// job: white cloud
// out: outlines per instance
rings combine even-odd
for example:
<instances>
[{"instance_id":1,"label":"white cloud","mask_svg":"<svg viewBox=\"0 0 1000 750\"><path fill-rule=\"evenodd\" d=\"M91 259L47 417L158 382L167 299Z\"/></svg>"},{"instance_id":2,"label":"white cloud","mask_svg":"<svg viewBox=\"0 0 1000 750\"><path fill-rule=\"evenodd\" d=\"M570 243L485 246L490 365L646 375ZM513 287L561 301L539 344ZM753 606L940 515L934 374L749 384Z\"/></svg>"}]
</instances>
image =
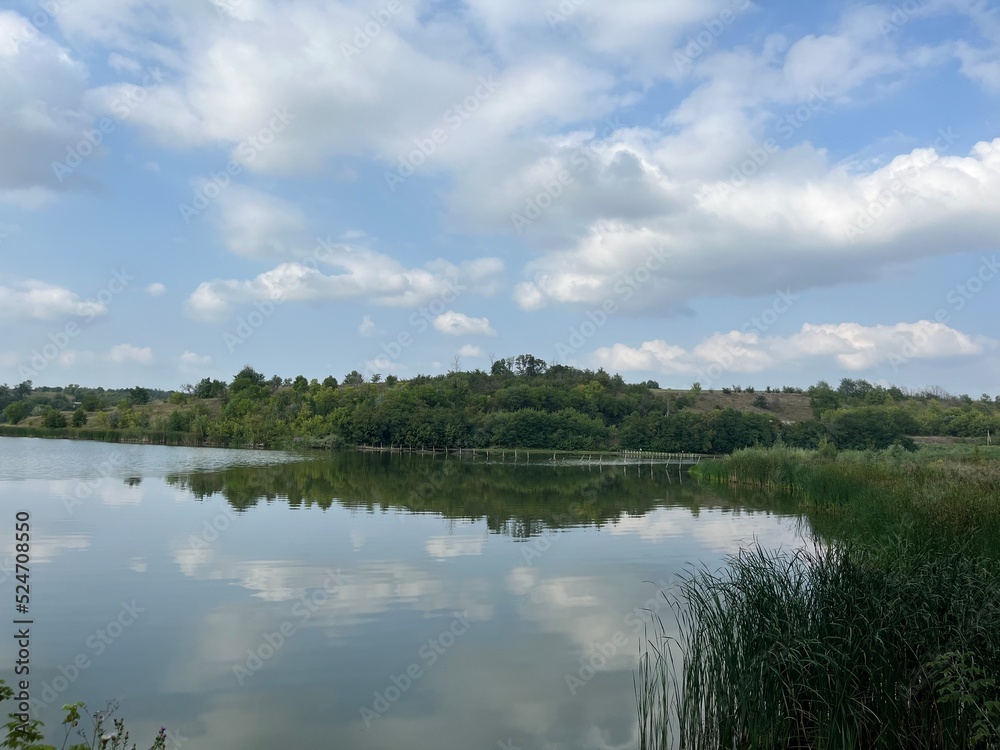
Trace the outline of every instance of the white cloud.
<instances>
[{"instance_id":1,"label":"white cloud","mask_svg":"<svg viewBox=\"0 0 1000 750\"><path fill-rule=\"evenodd\" d=\"M458 355L461 357L476 358L481 357L483 353L481 348L478 346L470 344L464 344L458 351Z\"/></svg>"},{"instance_id":2,"label":"white cloud","mask_svg":"<svg viewBox=\"0 0 1000 750\"><path fill-rule=\"evenodd\" d=\"M376 335L379 331L377 326L368 314L364 315L361 323L358 328L360 334L367 337Z\"/></svg>"},{"instance_id":3,"label":"white cloud","mask_svg":"<svg viewBox=\"0 0 1000 750\"><path fill-rule=\"evenodd\" d=\"M133 363L145 365L151 364L153 360L153 355L151 347L137 347L131 344L118 344L112 347L108 356L111 361L118 364Z\"/></svg>"},{"instance_id":4,"label":"white cloud","mask_svg":"<svg viewBox=\"0 0 1000 750\"><path fill-rule=\"evenodd\" d=\"M223 189L216 202L219 208L219 222L226 246L236 255L252 258L279 257L288 255L290 247L305 245L310 241L306 231L307 222L302 210L285 200L242 185L233 184ZM195 187L203 187L206 181L202 180Z\"/></svg>"},{"instance_id":5,"label":"white cloud","mask_svg":"<svg viewBox=\"0 0 1000 750\"><path fill-rule=\"evenodd\" d=\"M495 291L498 277L503 269L503 263L495 258L481 258L456 264L439 259L426 264L423 268L407 268L394 258L363 248L339 245L330 247L322 257L325 264L341 269L341 273L327 275L318 269L299 262L284 263L250 280L219 280L202 283L187 300L188 310L197 317L205 319L225 317L235 305L267 300L290 301L338 300L362 298L375 305L405 307L415 307L437 299L451 299L468 289L480 294L490 294Z\"/></svg>"},{"instance_id":6,"label":"white cloud","mask_svg":"<svg viewBox=\"0 0 1000 750\"><path fill-rule=\"evenodd\" d=\"M523 309L537 309L548 303L599 305L612 299L622 308L669 311L683 308L692 298L710 296L755 296L773 291L776 286L799 289L874 278L888 265L948 253L967 247L989 247L1000 232L1000 214L995 209L1000 190L1000 141L978 143L968 156L943 156L933 149L917 149L869 172L853 172L845 166L828 166L814 154L806 161L778 152L765 173L736 188L727 175L682 186L664 180L664 190L675 198L656 216L590 221L587 233L565 249L552 251L524 269L531 279L516 286L514 299ZM653 159L653 144L638 146L642 160Z\"/></svg>"},{"instance_id":7,"label":"white cloud","mask_svg":"<svg viewBox=\"0 0 1000 750\"><path fill-rule=\"evenodd\" d=\"M194 368L203 367L210 365L212 361L211 356L198 354L190 351L186 351L180 356L179 360L181 365Z\"/></svg>"},{"instance_id":8,"label":"white cloud","mask_svg":"<svg viewBox=\"0 0 1000 750\"><path fill-rule=\"evenodd\" d=\"M16 287L0 286L0 319L6 322L27 319L49 320L66 316L84 317L89 319L107 313L107 307L102 302L83 300L74 293L64 288L34 280L19 283Z\"/></svg>"},{"instance_id":9,"label":"white cloud","mask_svg":"<svg viewBox=\"0 0 1000 750\"><path fill-rule=\"evenodd\" d=\"M28 209L39 208L60 191L76 183L74 174L58 178L51 164L66 160L68 149L75 148L93 120L83 107L82 97L88 73L84 65L75 60L72 53L41 32L26 18L13 11L0 11L0 111L5 112L0 122L0 199Z\"/></svg>"},{"instance_id":10,"label":"white cloud","mask_svg":"<svg viewBox=\"0 0 1000 750\"><path fill-rule=\"evenodd\" d=\"M61 352L57 360L58 364L63 367L72 367L78 365L92 362L98 358L98 355L90 351L68 349Z\"/></svg>"},{"instance_id":11,"label":"white cloud","mask_svg":"<svg viewBox=\"0 0 1000 750\"><path fill-rule=\"evenodd\" d=\"M382 355L373 359L364 361L366 369L372 373L399 372L402 368L400 363L386 356Z\"/></svg>"},{"instance_id":12,"label":"white cloud","mask_svg":"<svg viewBox=\"0 0 1000 750\"><path fill-rule=\"evenodd\" d=\"M345 2L243 0L232 12L216 13L210 4L158 5L156 15L143 5L109 8L100 0L81 0L57 18L66 36L94 38L131 54L114 60L127 73L128 59L142 57L160 62L170 71L166 81L150 90L128 120L172 149L221 145L230 150L230 157L252 172L314 172L334 156L373 155L392 169L436 128L446 133L445 143L438 143L426 169L475 163L483 152L509 151L506 144L528 129L605 115L622 99L605 59L597 59L578 43L553 44L553 30L542 7L525 7L494 24L495 4L481 2L457 12L406 5L358 55L344 52L344 45L371 19L368 8ZM612 27L613 35L600 42L601 55L623 60L635 56L639 43L662 59L670 54L665 38L712 13L711 3L686 0L658 10L646 0L627 0L625 12L583 10L573 21L586 21L587 37ZM525 20L534 30L529 51L496 56L500 35L513 39L527 38L506 24ZM271 127L275 111L287 112L289 123L259 147L246 140ZM97 98L106 102L121 95L126 84L103 85ZM483 24L498 32L489 55L481 49ZM632 35L627 56L612 45L625 34ZM171 48L150 40L170 39Z\"/></svg>"},{"instance_id":13,"label":"white cloud","mask_svg":"<svg viewBox=\"0 0 1000 750\"><path fill-rule=\"evenodd\" d=\"M135 59L113 52L108 57L108 64L117 71L122 72L126 72L135 75L141 72L142 68L141 64Z\"/></svg>"},{"instance_id":14,"label":"white cloud","mask_svg":"<svg viewBox=\"0 0 1000 750\"><path fill-rule=\"evenodd\" d=\"M986 50L975 48L965 43L960 43L957 48L957 54L962 64L961 69L963 73L974 80L978 81L988 90L994 92L1000 92L1000 52L996 50Z\"/></svg>"},{"instance_id":15,"label":"white cloud","mask_svg":"<svg viewBox=\"0 0 1000 750\"><path fill-rule=\"evenodd\" d=\"M810 360L826 360L848 370L864 370L910 360L934 360L981 355L1000 347L1000 341L981 336L970 336L944 324L925 321L866 327L855 323L816 325L804 324L799 332L785 337L735 331L714 334L689 350L658 339L644 342L636 348L623 344L598 349L594 354L600 364L615 371L647 371L675 375L701 375L714 365L730 372L755 373Z\"/></svg>"},{"instance_id":16,"label":"white cloud","mask_svg":"<svg viewBox=\"0 0 1000 750\"><path fill-rule=\"evenodd\" d=\"M145 291L152 296L160 296L166 292L166 286L158 281L147 286Z\"/></svg>"},{"instance_id":17,"label":"white cloud","mask_svg":"<svg viewBox=\"0 0 1000 750\"><path fill-rule=\"evenodd\" d=\"M475 335L486 336L496 336L496 332L490 325L488 318L474 318L462 313L449 310L435 318L433 322L435 329L448 335L461 336Z\"/></svg>"},{"instance_id":18,"label":"white cloud","mask_svg":"<svg viewBox=\"0 0 1000 750\"><path fill-rule=\"evenodd\" d=\"M983 42L973 45L964 39L955 45L955 54L962 63L961 72L971 79L978 82L990 93L1000 92L1000 19L991 3L974 0L944 0L942 10L947 9L953 3L956 11L968 15L983 37Z\"/></svg>"}]
</instances>

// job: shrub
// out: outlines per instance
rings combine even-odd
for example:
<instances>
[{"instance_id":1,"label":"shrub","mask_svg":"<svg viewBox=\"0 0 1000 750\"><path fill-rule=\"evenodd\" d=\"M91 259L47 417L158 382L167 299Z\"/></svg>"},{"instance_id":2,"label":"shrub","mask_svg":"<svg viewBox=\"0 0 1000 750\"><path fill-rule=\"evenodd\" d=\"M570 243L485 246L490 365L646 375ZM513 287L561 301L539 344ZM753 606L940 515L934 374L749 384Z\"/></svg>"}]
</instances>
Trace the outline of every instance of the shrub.
<instances>
[{"instance_id":1,"label":"shrub","mask_svg":"<svg viewBox=\"0 0 1000 750\"><path fill-rule=\"evenodd\" d=\"M58 409L50 409L43 415L43 423L44 427L52 429L65 428L67 425L67 421L64 415Z\"/></svg>"},{"instance_id":2,"label":"shrub","mask_svg":"<svg viewBox=\"0 0 1000 750\"><path fill-rule=\"evenodd\" d=\"M23 402L19 402L10 403L3 411L3 417L8 422L15 425L21 422L28 414L28 409Z\"/></svg>"}]
</instances>

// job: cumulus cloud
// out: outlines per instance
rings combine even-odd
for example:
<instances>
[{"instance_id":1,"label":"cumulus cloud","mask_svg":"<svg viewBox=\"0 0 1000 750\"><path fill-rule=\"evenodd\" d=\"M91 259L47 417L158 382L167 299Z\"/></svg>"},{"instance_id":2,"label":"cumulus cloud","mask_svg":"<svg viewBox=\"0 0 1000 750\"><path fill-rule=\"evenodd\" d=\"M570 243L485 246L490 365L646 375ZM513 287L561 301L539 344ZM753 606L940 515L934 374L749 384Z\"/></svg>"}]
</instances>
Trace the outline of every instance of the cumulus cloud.
<instances>
[{"instance_id":1,"label":"cumulus cloud","mask_svg":"<svg viewBox=\"0 0 1000 750\"><path fill-rule=\"evenodd\" d=\"M437 299L452 299L467 290L489 295L495 291L498 276L503 270L503 263L495 258L481 258L456 264L440 259L427 263L423 268L408 268L393 258L364 248L342 245L330 245L322 256L324 264L340 269L341 273L325 274L316 266L298 262L284 263L250 280L219 280L202 283L187 300L187 309L201 319L224 318L236 305L264 301L294 302L301 301L363 299L377 306L416 307Z\"/></svg>"},{"instance_id":2,"label":"cumulus cloud","mask_svg":"<svg viewBox=\"0 0 1000 750\"><path fill-rule=\"evenodd\" d=\"M491 326L488 318L475 318L462 313L449 310L436 317L433 322L433 327L444 334L458 336L477 335L484 336L495 336L496 332Z\"/></svg>"},{"instance_id":3,"label":"cumulus cloud","mask_svg":"<svg viewBox=\"0 0 1000 750\"><path fill-rule=\"evenodd\" d=\"M211 356L198 354L190 351L185 351L179 358L180 364L187 367L202 367L210 365L212 361Z\"/></svg>"},{"instance_id":4,"label":"cumulus cloud","mask_svg":"<svg viewBox=\"0 0 1000 750\"><path fill-rule=\"evenodd\" d=\"M1000 141L977 143L968 156L945 156L932 149L917 149L869 172L856 173L842 166L818 165L805 177L775 163L773 171L737 186L728 179L703 182L684 199L679 188L670 188L686 205L683 212L630 221L604 220L591 222L587 234L566 249L553 251L525 267L530 279L515 288L514 300L524 309L537 309L551 303L598 305L613 299L623 308L668 310L681 308L694 298L708 296L756 296L780 286L798 289L876 278L888 265L951 252L956 248L987 246L1000 234L1000 215L994 210L1000 191Z\"/></svg>"},{"instance_id":5,"label":"cumulus cloud","mask_svg":"<svg viewBox=\"0 0 1000 750\"><path fill-rule=\"evenodd\" d=\"M463 357L476 358L481 357L483 353L481 347L470 344L464 344L458 351L458 356Z\"/></svg>"},{"instance_id":6,"label":"cumulus cloud","mask_svg":"<svg viewBox=\"0 0 1000 750\"><path fill-rule=\"evenodd\" d=\"M143 6L124 6L114 11L98 0L82 0L57 18L65 34L94 39L162 62L172 70L168 81L152 89L128 119L158 140L174 148L224 145L232 158L253 172L313 172L330 157L373 154L393 167L414 148L414 141L440 129L448 136L435 150L433 162L448 163L460 154L467 160L488 141L499 142L528 126L554 120L568 122L606 110L614 100L615 79L599 64L587 63L578 43L557 50L552 43L552 27L541 8L526 8L512 23L530 22L535 38L530 55L513 54L500 60L477 51L486 23L500 38L515 30L504 23L491 24L492 9L483 4L454 13L432 8L424 10L405 4L359 54L349 52L355 31L371 21L368 9L349 2L255 0L217 14L210 3L186 7L160 6L155 17ZM683 11L652 12L646 0L628 0L641 15L616 13L587 22L591 29L628 26L643 32L650 48L663 53L665 27L678 31L684 24L709 15L704 3L685 0ZM287 112L287 127L267 138L254 139L268 129L276 111ZM114 61L127 73L129 60L120 54ZM149 41L153 34L172 43L169 47Z\"/></svg>"},{"instance_id":7,"label":"cumulus cloud","mask_svg":"<svg viewBox=\"0 0 1000 750\"><path fill-rule=\"evenodd\" d=\"M137 347L131 344L118 344L111 348L108 356L111 361L118 364L134 363L144 365L152 364L153 358L153 353L151 347Z\"/></svg>"},{"instance_id":8,"label":"cumulus cloud","mask_svg":"<svg viewBox=\"0 0 1000 750\"><path fill-rule=\"evenodd\" d=\"M0 11L0 111L5 112L0 124L0 201L10 202L25 208L37 208L74 182L73 176L58 178L51 165L66 159L68 149L75 147L92 121L82 104L88 72L70 51L39 31L28 19L13 11Z\"/></svg>"},{"instance_id":9,"label":"cumulus cloud","mask_svg":"<svg viewBox=\"0 0 1000 750\"><path fill-rule=\"evenodd\" d=\"M22 282L15 287L0 286L0 320L7 322L27 319L48 320L66 316L83 317L90 319L107 312L107 306L100 302L81 299L78 295L67 289L35 280Z\"/></svg>"},{"instance_id":10,"label":"cumulus cloud","mask_svg":"<svg viewBox=\"0 0 1000 750\"><path fill-rule=\"evenodd\" d=\"M147 286L145 291L151 296L160 296L166 292L166 286L158 281Z\"/></svg>"},{"instance_id":11,"label":"cumulus cloud","mask_svg":"<svg viewBox=\"0 0 1000 750\"><path fill-rule=\"evenodd\" d=\"M922 320L914 323L868 326L851 323L815 325L806 323L798 332L788 336L767 336L754 332L715 333L689 350L660 339L646 341L636 348L620 343L596 350L594 357L603 366L616 371L646 371L672 375L704 375L714 368L729 372L756 373L811 360L823 360L849 370L866 370L885 365L895 366L908 360L934 360L981 355L1000 347L1000 341L981 336L971 336L941 323Z\"/></svg>"}]
</instances>

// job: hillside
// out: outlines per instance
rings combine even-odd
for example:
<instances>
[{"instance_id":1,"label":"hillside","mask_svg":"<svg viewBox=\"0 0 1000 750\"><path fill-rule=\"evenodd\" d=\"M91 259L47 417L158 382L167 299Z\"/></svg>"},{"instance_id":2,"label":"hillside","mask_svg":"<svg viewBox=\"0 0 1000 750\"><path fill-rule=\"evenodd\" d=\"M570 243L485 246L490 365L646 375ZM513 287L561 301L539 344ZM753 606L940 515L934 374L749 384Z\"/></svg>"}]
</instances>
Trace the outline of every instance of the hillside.
<instances>
[{"instance_id":1,"label":"hillside","mask_svg":"<svg viewBox=\"0 0 1000 750\"><path fill-rule=\"evenodd\" d=\"M742 412L768 414L785 423L806 422L814 418L809 395L805 393L752 393L742 392L724 393L720 391L702 391L693 404L685 407L693 412L700 413L710 412L716 409L732 409ZM689 396L693 393L689 390L657 389L655 394L669 400ZM767 407L758 406L754 403L762 396L766 399Z\"/></svg>"}]
</instances>

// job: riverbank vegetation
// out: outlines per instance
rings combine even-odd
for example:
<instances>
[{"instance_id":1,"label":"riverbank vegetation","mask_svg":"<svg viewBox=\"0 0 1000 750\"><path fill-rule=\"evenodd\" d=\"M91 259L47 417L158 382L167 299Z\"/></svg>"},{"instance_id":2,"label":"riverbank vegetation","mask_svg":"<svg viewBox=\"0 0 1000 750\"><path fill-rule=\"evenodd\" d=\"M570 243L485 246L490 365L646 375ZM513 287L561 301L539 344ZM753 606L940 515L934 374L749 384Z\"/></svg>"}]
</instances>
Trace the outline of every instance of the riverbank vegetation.
<instances>
[{"instance_id":1,"label":"riverbank vegetation","mask_svg":"<svg viewBox=\"0 0 1000 750\"><path fill-rule=\"evenodd\" d=\"M895 450L860 453L815 452L778 448L740 451L722 460L703 463L695 470L703 480L758 488L796 501L817 532L814 549L769 551L756 546L743 550L722 571L692 570L676 588L665 593L676 617L661 622L643 658L637 680L643 748L969 748L1000 748L1000 451L975 448L944 458Z\"/></svg>"},{"instance_id":2,"label":"riverbank vegetation","mask_svg":"<svg viewBox=\"0 0 1000 750\"><path fill-rule=\"evenodd\" d=\"M880 449L896 444L912 449L914 437L935 436L986 441L1000 429L1000 397L953 396L936 389L912 393L845 378L836 389L823 382L804 390L789 386L759 390L734 386L711 392L696 384L686 391L661 390L656 383L628 384L618 375L546 363L529 354L494 362L489 372L478 370L400 380L394 376L365 378L355 371L342 379L269 378L248 365L229 382L206 378L172 393L139 387L121 390L87 389L77 385L37 389L29 380L14 387L0 386L0 435L40 436L183 445L280 448L301 447L403 446L409 448L475 448L498 447L562 450L638 450L724 454L744 447L780 445L817 449L824 440L841 449Z\"/></svg>"}]
</instances>

